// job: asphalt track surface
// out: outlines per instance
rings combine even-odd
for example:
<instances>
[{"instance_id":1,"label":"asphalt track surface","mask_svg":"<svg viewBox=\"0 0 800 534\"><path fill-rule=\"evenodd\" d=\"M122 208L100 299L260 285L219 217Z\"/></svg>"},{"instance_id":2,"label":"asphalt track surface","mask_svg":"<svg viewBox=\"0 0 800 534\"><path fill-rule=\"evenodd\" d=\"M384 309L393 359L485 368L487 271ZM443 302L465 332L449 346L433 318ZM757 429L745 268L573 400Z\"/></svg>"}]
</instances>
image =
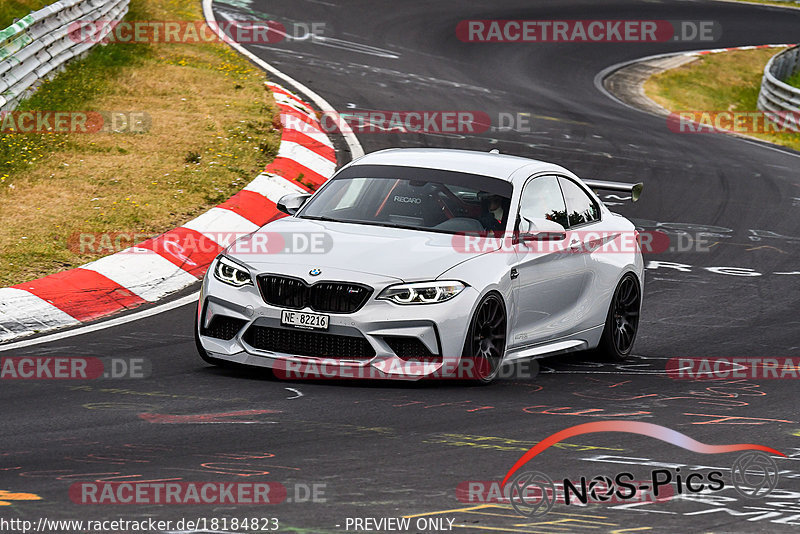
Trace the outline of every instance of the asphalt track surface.
<instances>
[{"instance_id":1,"label":"asphalt track surface","mask_svg":"<svg viewBox=\"0 0 800 534\"><path fill-rule=\"evenodd\" d=\"M1 518L278 517L282 531L343 532L348 517L393 517L413 515L454 519L461 532L795 532L800 521L800 417L796 381L739 379L709 383L671 380L663 373L667 359L675 357L800 357L800 264L800 159L797 154L721 135L681 135L670 132L664 120L624 107L597 90L593 77L608 65L648 55L679 50L797 41L800 12L718 2L552 1L450 2L286 1L215 3L216 16L324 22L336 46L300 41L248 46L251 51L315 90L340 110L473 110L532 114L531 131L488 131L477 135L360 134L366 152L395 145L491 149L558 162L587 178L645 181L642 201L615 208L649 228L702 230L718 243L706 252L664 253L647 260L682 263L691 267L648 269L639 334L631 361L621 366L593 362L580 355L547 359L536 378L508 378L482 389L448 382L416 384L279 381L260 373L209 368L198 359L191 333L195 306L190 305L113 328L8 352L2 356L43 355L145 358L153 367L149 379L83 382L5 381L0 388L0 490L34 493L43 499L0 506ZM460 482L498 480L533 443L572 425L610 419L648 422L666 426L707 444L760 443L785 452L778 487L767 499L743 499L730 485L730 467L738 453L698 454L652 438L631 434L595 434L569 438L568 446L547 449L528 466L557 480L631 471L641 481L660 465L705 473L715 466L724 470L726 487L718 492L640 506L597 504L581 507L558 504L543 518L525 519L503 505L478 508L455 498ZM716 43L594 44L468 44L457 40L454 29L459 20L472 19L620 19L716 20L724 30ZM276 481L286 486L324 484L324 502L286 502L269 506L80 506L69 501L68 489L75 481L155 479L237 482ZM759 275L741 276L712 272L709 267L744 267Z\"/></svg>"}]
</instances>

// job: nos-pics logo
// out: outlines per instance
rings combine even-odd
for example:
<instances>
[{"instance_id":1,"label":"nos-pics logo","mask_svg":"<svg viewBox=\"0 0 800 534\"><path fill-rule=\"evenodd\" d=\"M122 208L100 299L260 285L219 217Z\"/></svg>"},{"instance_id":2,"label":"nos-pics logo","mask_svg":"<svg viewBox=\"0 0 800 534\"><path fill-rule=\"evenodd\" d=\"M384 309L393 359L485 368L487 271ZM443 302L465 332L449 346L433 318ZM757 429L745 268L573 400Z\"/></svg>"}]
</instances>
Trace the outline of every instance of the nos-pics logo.
<instances>
[{"instance_id":1,"label":"nos-pics logo","mask_svg":"<svg viewBox=\"0 0 800 534\"><path fill-rule=\"evenodd\" d=\"M606 421L588 423L571 427L551 435L530 449L510 469L501 483L506 497L516 512L525 517L535 517L547 514L557 502L565 505L610 502L618 503L636 500L650 499L654 501L665 500L675 494L722 490L726 483L722 471L714 470L707 472L682 472L679 467L672 469L654 469L645 480L635 480L633 473L621 472L611 476L599 475L591 478L581 477L576 480L564 479L559 484L546 474L535 470L521 470L531 459L554 444L566 439L583 434L607 432L623 432L649 436L696 453L715 454L743 451L736 459L731 467L730 482L739 494L748 499L758 499L767 496L776 488L779 478L779 467L769 454L785 457L781 452L766 446L753 444L707 445L668 428L650 423L626 421Z\"/></svg>"}]
</instances>

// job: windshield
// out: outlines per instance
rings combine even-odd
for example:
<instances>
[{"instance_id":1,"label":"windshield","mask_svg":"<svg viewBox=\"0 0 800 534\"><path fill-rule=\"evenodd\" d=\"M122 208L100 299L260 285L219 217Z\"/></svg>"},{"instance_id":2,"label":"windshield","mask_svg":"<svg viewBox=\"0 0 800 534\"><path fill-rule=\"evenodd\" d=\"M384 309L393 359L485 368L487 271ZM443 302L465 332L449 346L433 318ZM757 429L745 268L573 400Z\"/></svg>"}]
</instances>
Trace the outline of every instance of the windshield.
<instances>
[{"instance_id":1,"label":"windshield","mask_svg":"<svg viewBox=\"0 0 800 534\"><path fill-rule=\"evenodd\" d=\"M299 213L300 218L385 226L446 233L479 232L502 232L506 228L512 190L511 184L504 180L471 174L422 168L373 165L355 165L344 170L324 186Z\"/></svg>"}]
</instances>

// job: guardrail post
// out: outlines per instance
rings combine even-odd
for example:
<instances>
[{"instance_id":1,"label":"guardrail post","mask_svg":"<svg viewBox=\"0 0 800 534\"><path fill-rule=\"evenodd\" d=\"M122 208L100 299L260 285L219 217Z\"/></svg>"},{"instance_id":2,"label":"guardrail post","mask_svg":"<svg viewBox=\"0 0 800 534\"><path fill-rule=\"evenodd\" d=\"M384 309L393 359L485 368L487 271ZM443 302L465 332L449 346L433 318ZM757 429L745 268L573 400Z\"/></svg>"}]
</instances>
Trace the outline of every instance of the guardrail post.
<instances>
[{"instance_id":1,"label":"guardrail post","mask_svg":"<svg viewBox=\"0 0 800 534\"><path fill-rule=\"evenodd\" d=\"M79 57L97 42L83 43L71 33L78 21L93 21L97 20L120 21L127 13L130 0L60 0L22 18L7 28L0 30L0 111L12 111L21 100L29 96L44 80L63 69L64 65L73 58Z\"/></svg>"},{"instance_id":2,"label":"guardrail post","mask_svg":"<svg viewBox=\"0 0 800 534\"><path fill-rule=\"evenodd\" d=\"M800 46L794 46L772 57L765 67L758 99L757 106L760 111L784 117L790 114L794 121L789 120L781 121L788 129L800 132L800 126L796 126L800 116L800 89L787 84L786 80L800 70Z\"/></svg>"}]
</instances>

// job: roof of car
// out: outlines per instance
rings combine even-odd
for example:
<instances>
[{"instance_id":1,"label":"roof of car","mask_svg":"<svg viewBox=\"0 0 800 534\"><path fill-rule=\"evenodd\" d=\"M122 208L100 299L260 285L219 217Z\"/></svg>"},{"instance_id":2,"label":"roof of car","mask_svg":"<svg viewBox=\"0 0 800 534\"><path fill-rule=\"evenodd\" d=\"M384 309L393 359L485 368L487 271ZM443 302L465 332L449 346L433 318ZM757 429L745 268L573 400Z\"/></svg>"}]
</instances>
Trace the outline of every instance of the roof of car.
<instances>
[{"instance_id":1,"label":"roof of car","mask_svg":"<svg viewBox=\"0 0 800 534\"><path fill-rule=\"evenodd\" d=\"M353 165L389 165L428 168L453 171L486 176L509 180L514 172L523 167L530 166L531 173L547 170L562 169L557 165L533 159L503 154L455 149L409 148L395 148L370 153L354 162Z\"/></svg>"}]
</instances>

